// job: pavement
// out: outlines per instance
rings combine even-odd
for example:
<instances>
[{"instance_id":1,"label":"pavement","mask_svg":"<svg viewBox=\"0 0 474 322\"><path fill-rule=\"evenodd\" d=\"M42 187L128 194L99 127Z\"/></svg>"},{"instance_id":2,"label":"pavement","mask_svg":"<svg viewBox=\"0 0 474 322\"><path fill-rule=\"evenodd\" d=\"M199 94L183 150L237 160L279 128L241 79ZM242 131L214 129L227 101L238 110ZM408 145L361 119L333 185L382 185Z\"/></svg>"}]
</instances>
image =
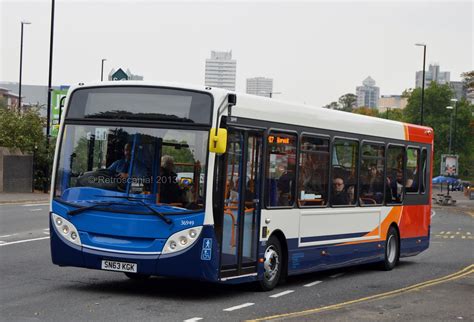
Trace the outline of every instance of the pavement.
<instances>
[{"instance_id":1,"label":"pavement","mask_svg":"<svg viewBox=\"0 0 474 322\"><path fill-rule=\"evenodd\" d=\"M6 204L27 203L41 203L48 202L51 194L36 191L32 193L0 193L0 204Z\"/></svg>"}]
</instances>

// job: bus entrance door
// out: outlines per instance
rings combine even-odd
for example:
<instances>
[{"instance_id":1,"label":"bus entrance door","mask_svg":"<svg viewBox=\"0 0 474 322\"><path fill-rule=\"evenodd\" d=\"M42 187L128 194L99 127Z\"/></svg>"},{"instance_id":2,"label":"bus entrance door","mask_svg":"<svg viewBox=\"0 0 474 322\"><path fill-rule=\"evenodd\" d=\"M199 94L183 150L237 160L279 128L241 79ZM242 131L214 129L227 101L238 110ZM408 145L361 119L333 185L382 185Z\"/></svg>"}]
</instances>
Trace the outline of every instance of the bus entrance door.
<instances>
[{"instance_id":1,"label":"bus entrance door","mask_svg":"<svg viewBox=\"0 0 474 322\"><path fill-rule=\"evenodd\" d=\"M262 134L258 132L230 129L228 135L228 149L223 161L223 175L225 180L224 191L224 207L222 225L221 256L221 278L225 278L257 273L257 254L260 208L260 198L262 151Z\"/></svg>"}]
</instances>

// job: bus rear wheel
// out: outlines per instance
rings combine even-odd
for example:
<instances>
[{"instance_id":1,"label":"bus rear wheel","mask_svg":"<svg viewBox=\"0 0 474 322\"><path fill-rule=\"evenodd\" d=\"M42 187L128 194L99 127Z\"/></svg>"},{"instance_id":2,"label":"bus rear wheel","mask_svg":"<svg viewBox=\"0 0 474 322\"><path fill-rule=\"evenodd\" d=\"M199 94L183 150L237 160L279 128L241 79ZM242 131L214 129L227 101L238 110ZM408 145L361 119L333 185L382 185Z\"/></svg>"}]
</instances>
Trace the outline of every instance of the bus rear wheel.
<instances>
[{"instance_id":1,"label":"bus rear wheel","mask_svg":"<svg viewBox=\"0 0 474 322\"><path fill-rule=\"evenodd\" d=\"M151 276L147 274L133 273L128 273L128 272L124 274L129 278L133 280L146 280Z\"/></svg>"},{"instance_id":2,"label":"bus rear wheel","mask_svg":"<svg viewBox=\"0 0 474 322\"><path fill-rule=\"evenodd\" d=\"M385 251L384 260L381 264L381 269L388 271L393 269L397 264L399 260L400 252L399 244L400 245L398 232L396 228L392 226L388 231L385 244Z\"/></svg>"},{"instance_id":3,"label":"bus rear wheel","mask_svg":"<svg viewBox=\"0 0 474 322\"><path fill-rule=\"evenodd\" d=\"M282 250L279 240L274 235L268 240L264 255L264 272L262 280L260 282L260 289L263 291L269 291L275 288L279 281L281 276L282 270L282 265L283 261Z\"/></svg>"}]
</instances>

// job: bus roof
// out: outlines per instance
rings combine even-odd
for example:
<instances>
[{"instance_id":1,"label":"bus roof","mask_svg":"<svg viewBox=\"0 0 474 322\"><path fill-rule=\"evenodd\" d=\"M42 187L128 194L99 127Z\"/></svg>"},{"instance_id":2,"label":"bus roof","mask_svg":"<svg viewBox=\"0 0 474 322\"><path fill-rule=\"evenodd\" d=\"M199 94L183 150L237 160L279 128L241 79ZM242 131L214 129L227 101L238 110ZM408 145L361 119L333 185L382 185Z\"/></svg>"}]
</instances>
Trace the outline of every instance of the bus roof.
<instances>
[{"instance_id":1,"label":"bus roof","mask_svg":"<svg viewBox=\"0 0 474 322\"><path fill-rule=\"evenodd\" d=\"M425 143L433 143L433 130L429 127L422 126L341 111L312 106L310 105L286 102L276 99L241 93L234 92L223 89L212 87L169 82L129 81L105 81L71 86L70 91L80 88L110 86L154 86L193 90L211 93L216 99L215 110L223 97L228 93L236 93L238 102L232 111L232 115L237 117L252 118L278 123L299 125L309 127L340 131L370 136L381 137Z\"/></svg>"}]
</instances>

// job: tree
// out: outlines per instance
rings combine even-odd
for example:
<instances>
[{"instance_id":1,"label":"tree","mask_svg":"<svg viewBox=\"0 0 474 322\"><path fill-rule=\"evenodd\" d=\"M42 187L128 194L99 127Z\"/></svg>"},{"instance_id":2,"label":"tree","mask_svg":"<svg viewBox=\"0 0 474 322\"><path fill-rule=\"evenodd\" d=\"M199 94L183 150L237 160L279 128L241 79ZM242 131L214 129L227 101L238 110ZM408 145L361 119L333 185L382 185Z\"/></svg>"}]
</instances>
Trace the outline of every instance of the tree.
<instances>
[{"instance_id":1,"label":"tree","mask_svg":"<svg viewBox=\"0 0 474 322\"><path fill-rule=\"evenodd\" d=\"M434 146L434 173L439 174L440 154L447 154L449 141L450 120L451 114L455 112L445 108L452 104L451 99L454 95L449 85L440 85L433 81L425 91L424 108L424 115L425 125L433 128L435 137ZM472 177L474 174L473 163L474 165L474 136L472 125L471 128L473 106L469 104L465 99L457 103L457 117L452 121L457 123L457 134L455 138L453 133L453 151L460 155L459 164L460 174L464 177ZM417 88L411 92L408 98L408 103L403 113L405 121L409 123L419 124L420 120L421 88Z\"/></svg>"},{"instance_id":2,"label":"tree","mask_svg":"<svg viewBox=\"0 0 474 322\"><path fill-rule=\"evenodd\" d=\"M334 101L322 107L325 108L332 109L336 109L336 110L340 108L339 104L337 104L339 103Z\"/></svg>"},{"instance_id":3,"label":"tree","mask_svg":"<svg viewBox=\"0 0 474 322\"><path fill-rule=\"evenodd\" d=\"M379 113L379 117L391 120L402 122L404 122L404 118L403 109L397 108L387 108L387 110L383 113Z\"/></svg>"},{"instance_id":4,"label":"tree","mask_svg":"<svg viewBox=\"0 0 474 322\"><path fill-rule=\"evenodd\" d=\"M365 115L375 117L379 117L379 114L377 109L368 107L358 107L358 108L351 109L353 113Z\"/></svg>"},{"instance_id":5,"label":"tree","mask_svg":"<svg viewBox=\"0 0 474 322\"><path fill-rule=\"evenodd\" d=\"M355 108L357 104L357 97L356 95L351 93L348 93L341 96L338 101L343 111L351 112L353 108Z\"/></svg>"},{"instance_id":6,"label":"tree","mask_svg":"<svg viewBox=\"0 0 474 322\"><path fill-rule=\"evenodd\" d=\"M18 148L24 153L32 153L34 156L34 165L35 171L34 176L35 188L40 189L45 189L49 182L50 174L47 170L51 171L52 157L52 152L54 149L54 144L51 144L48 152L46 145L46 138L44 134L43 129L45 122L39 113L39 106L27 109L21 113L5 108L0 108L0 146L10 148Z\"/></svg>"},{"instance_id":7,"label":"tree","mask_svg":"<svg viewBox=\"0 0 474 322\"><path fill-rule=\"evenodd\" d=\"M461 74L461 76L463 79L464 84L468 91L474 91L474 70L472 71L466 72Z\"/></svg>"},{"instance_id":8,"label":"tree","mask_svg":"<svg viewBox=\"0 0 474 322\"><path fill-rule=\"evenodd\" d=\"M6 110L8 108L7 101L6 97L0 97L0 110Z\"/></svg>"}]
</instances>

